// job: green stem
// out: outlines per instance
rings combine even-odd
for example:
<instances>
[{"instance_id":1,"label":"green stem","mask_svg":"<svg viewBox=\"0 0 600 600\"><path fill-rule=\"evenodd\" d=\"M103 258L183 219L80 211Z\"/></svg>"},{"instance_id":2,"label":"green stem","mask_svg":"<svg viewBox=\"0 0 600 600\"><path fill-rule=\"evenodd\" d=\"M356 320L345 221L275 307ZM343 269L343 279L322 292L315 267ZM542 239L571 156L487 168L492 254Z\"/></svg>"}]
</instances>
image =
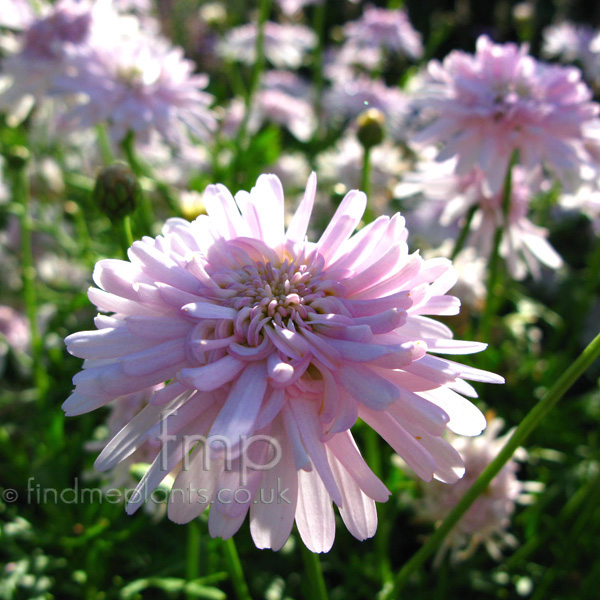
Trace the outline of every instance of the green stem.
<instances>
[{"instance_id":1,"label":"green stem","mask_svg":"<svg viewBox=\"0 0 600 600\"><path fill-rule=\"evenodd\" d=\"M367 195L367 206L363 218L365 224L367 224L374 220L374 213L369 203L370 195L371 162L371 146L363 146L363 160L361 174L361 182L360 189Z\"/></svg>"},{"instance_id":2,"label":"green stem","mask_svg":"<svg viewBox=\"0 0 600 600\"><path fill-rule=\"evenodd\" d=\"M370 151L370 147L364 147L363 156L363 160L361 174L361 184L360 188L369 198L370 190L370 176L371 170Z\"/></svg>"},{"instance_id":3,"label":"green stem","mask_svg":"<svg viewBox=\"0 0 600 600\"><path fill-rule=\"evenodd\" d=\"M596 301L596 291L600 283L599 275L600 273L600 239L596 238L594 247L587 257L587 264L585 268L580 300L576 304L573 311L573 321L565 323L565 333L567 337L566 348L568 352L574 352L581 336L584 332L586 319L589 315L594 302Z\"/></svg>"},{"instance_id":4,"label":"green stem","mask_svg":"<svg viewBox=\"0 0 600 600\"><path fill-rule=\"evenodd\" d=\"M470 229L473 218L478 208L478 204L474 204L476 205L471 206L466 215L464 224L462 229L457 239L450 258L453 262L462 249L470 232Z\"/></svg>"},{"instance_id":5,"label":"green stem","mask_svg":"<svg viewBox=\"0 0 600 600\"><path fill-rule=\"evenodd\" d=\"M190 522L187 526L187 541L186 564L185 577L188 582L192 581L200 577L200 546L201 542L200 531L200 525L197 519ZM187 600L192 600L198 597L194 594L188 593L186 596Z\"/></svg>"},{"instance_id":6,"label":"green stem","mask_svg":"<svg viewBox=\"0 0 600 600\"><path fill-rule=\"evenodd\" d=\"M138 158L135 149L135 136L134 132L130 130L122 141L121 144L122 150L131 169L138 178L147 175L148 170Z\"/></svg>"},{"instance_id":7,"label":"green stem","mask_svg":"<svg viewBox=\"0 0 600 600\"><path fill-rule=\"evenodd\" d=\"M234 588L236 596L238 600L251 600L251 598L247 584L244 575L242 567L233 538L230 538L223 543L229 572Z\"/></svg>"},{"instance_id":8,"label":"green stem","mask_svg":"<svg viewBox=\"0 0 600 600\"><path fill-rule=\"evenodd\" d=\"M313 83L315 112L317 119L317 129L315 134L317 138L321 136L323 123L322 114L322 94L324 85L323 70L323 62L325 38L325 22L327 2L323 1L314 7L314 12L313 29L317 36L317 46L315 50L313 62Z\"/></svg>"},{"instance_id":9,"label":"green stem","mask_svg":"<svg viewBox=\"0 0 600 600\"><path fill-rule=\"evenodd\" d=\"M301 543L304 564L309 586L309 596L310 600L327 600L328 598L327 590L322 571L318 554L312 552Z\"/></svg>"},{"instance_id":10,"label":"green stem","mask_svg":"<svg viewBox=\"0 0 600 600\"><path fill-rule=\"evenodd\" d=\"M517 160L517 153L515 150L511 157L505 179L502 195L502 217L500 225L496 228L492 250L489 260L486 301L483 314L480 325L479 339L488 343L490 337L491 325L499 306L497 288L499 276L500 256L500 247L503 235L508 227L512 189L512 170Z\"/></svg>"},{"instance_id":11,"label":"green stem","mask_svg":"<svg viewBox=\"0 0 600 600\"><path fill-rule=\"evenodd\" d=\"M388 512L389 508L388 504L378 504L377 508L379 524L377 534L374 539L375 549L380 576L383 584L390 584L392 579L392 568L388 550L389 546L390 524L388 517ZM367 461L372 471L379 479L383 480L383 466L381 458L381 448L379 435L371 427L365 426L364 431L364 437Z\"/></svg>"},{"instance_id":12,"label":"green stem","mask_svg":"<svg viewBox=\"0 0 600 600\"><path fill-rule=\"evenodd\" d=\"M435 551L481 493L485 491L494 478L511 458L514 453L525 441L541 422L544 418L575 382L600 355L600 335L599 333L571 365L566 369L544 396L530 411L522 421L496 457L485 469L421 549L405 564L396 577L394 588L386 598L398 598L400 590L405 586L411 576Z\"/></svg>"},{"instance_id":13,"label":"green stem","mask_svg":"<svg viewBox=\"0 0 600 600\"><path fill-rule=\"evenodd\" d=\"M96 127L96 131L99 147L100 153L102 160L105 165L110 165L115 162L115 158L114 153L112 148L112 144L105 125L103 124L98 124Z\"/></svg>"},{"instance_id":14,"label":"green stem","mask_svg":"<svg viewBox=\"0 0 600 600\"><path fill-rule=\"evenodd\" d=\"M251 114L254 97L258 88L265 63L264 44L264 28L270 14L273 0L261 0L259 7L259 14L257 26L257 34L255 48L255 60L252 71L251 77L246 96L244 115L241 122L236 136L235 149L235 154L232 163L231 179L234 184L242 155L246 152L248 144L247 135L247 128Z\"/></svg>"},{"instance_id":15,"label":"green stem","mask_svg":"<svg viewBox=\"0 0 600 600\"><path fill-rule=\"evenodd\" d=\"M133 236L131 226L131 220L129 215L125 215L116 225L119 231L121 245L124 253L124 257L127 261L127 253L128 249L132 246L133 242Z\"/></svg>"},{"instance_id":16,"label":"green stem","mask_svg":"<svg viewBox=\"0 0 600 600\"><path fill-rule=\"evenodd\" d=\"M130 167L133 172L139 180L150 175L148 167L141 162L138 157L135 150L135 135L133 131L129 131L123 140L121 146ZM143 228L147 234L151 234L155 220L154 212L150 202L149 202L147 194L142 191L140 197L139 214L141 218Z\"/></svg>"},{"instance_id":17,"label":"green stem","mask_svg":"<svg viewBox=\"0 0 600 600\"><path fill-rule=\"evenodd\" d=\"M21 219L21 260L24 304L30 327L34 382L38 395L39 402L43 403L49 385L48 376L43 365L44 348L38 325L36 281L37 277L34 261L32 243L33 223L27 171L27 164L29 153L27 148L13 148L13 156L11 161L12 189L15 203L22 206Z\"/></svg>"}]
</instances>

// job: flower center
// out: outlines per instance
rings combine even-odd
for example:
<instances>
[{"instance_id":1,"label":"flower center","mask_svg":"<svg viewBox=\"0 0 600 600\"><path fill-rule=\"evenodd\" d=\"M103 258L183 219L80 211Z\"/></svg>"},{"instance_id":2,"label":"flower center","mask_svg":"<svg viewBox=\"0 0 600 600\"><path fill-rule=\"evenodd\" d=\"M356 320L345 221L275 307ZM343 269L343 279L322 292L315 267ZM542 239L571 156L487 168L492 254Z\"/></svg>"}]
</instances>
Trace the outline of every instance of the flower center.
<instances>
[{"instance_id":1,"label":"flower center","mask_svg":"<svg viewBox=\"0 0 600 600\"><path fill-rule=\"evenodd\" d=\"M236 294L224 302L226 305L241 311L246 308L250 309L250 320L271 321L282 327L289 327L291 322L298 326L305 326L304 321L310 312L316 313L316 309L311 306L311 302L326 295L324 290L319 289L320 277L314 277L306 264L297 265L286 260L278 268L269 262L245 266L242 270L238 271L238 280L225 287Z\"/></svg>"}]
</instances>

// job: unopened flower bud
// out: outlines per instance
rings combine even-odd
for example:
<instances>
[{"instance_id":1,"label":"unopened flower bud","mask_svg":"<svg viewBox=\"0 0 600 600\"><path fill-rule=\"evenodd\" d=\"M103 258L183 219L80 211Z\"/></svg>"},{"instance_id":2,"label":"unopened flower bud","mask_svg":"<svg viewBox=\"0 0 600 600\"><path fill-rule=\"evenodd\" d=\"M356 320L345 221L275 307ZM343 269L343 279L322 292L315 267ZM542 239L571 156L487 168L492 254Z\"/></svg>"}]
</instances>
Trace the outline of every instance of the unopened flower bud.
<instances>
[{"instance_id":1,"label":"unopened flower bud","mask_svg":"<svg viewBox=\"0 0 600 600\"><path fill-rule=\"evenodd\" d=\"M6 162L8 167L12 169L18 170L22 168L26 165L30 158L30 153L28 149L24 146L13 146L8 149L5 155Z\"/></svg>"},{"instance_id":2,"label":"unopened flower bud","mask_svg":"<svg viewBox=\"0 0 600 600\"><path fill-rule=\"evenodd\" d=\"M117 163L102 169L97 176L93 194L93 199L102 212L112 219L120 219L134 212L138 204L141 193L141 188L132 170L125 164Z\"/></svg>"},{"instance_id":3,"label":"unopened flower bud","mask_svg":"<svg viewBox=\"0 0 600 600\"><path fill-rule=\"evenodd\" d=\"M381 143L384 138L384 130L385 116L379 109L373 108L369 108L359 115L356 122L358 127L357 137L364 148L368 149Z\"/></svg>"}]
</instances>

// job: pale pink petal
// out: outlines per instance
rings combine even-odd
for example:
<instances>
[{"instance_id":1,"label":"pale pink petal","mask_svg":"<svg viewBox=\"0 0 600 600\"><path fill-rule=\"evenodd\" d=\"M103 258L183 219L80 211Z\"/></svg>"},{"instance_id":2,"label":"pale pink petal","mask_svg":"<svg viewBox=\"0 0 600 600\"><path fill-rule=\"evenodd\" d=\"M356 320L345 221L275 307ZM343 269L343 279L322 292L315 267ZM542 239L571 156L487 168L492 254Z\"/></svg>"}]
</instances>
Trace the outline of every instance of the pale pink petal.
<instances>
[{"instance_id":1,"label":"pale pink petal","mask_svg":"<svg viewBox=\"0 0 600 600\"><path fill-rule=\"evenodd\" d=\"M309 550L316 553L328 552L333 544L335 533L335 517L330 496L315 469L308 472L302 470L298 471L298 497L295 516L297 526L302 540Z\"/></svg>"}]
</instances>

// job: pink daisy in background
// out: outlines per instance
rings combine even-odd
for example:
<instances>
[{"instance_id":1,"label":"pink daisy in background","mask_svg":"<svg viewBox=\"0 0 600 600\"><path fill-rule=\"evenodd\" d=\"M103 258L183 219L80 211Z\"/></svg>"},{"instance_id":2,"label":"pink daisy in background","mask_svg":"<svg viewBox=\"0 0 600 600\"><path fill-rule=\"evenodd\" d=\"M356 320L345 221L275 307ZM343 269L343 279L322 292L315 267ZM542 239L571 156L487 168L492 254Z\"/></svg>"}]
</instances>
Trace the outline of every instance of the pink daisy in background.
<instances>
[{"instance_id":1,"label":"pink daisy in background","mask_svg":"<svg viewBox=\"0 0 600 600\"><path fill-rule=\"evenodd\" d=\"M257 94L255 110L262 119L278 123L286 127L299 141L308 141L316 131L317 121L314 111L310 84L294 73L289 71L282 71L272 70L264 73L261 82L261 87Z\"/></svg>"},{"instance_id":2,"label":"pink daisy in background","mask_svg":"<svg viewBox=\"0 0 600 600\"><path fill-rule=\"evenodd\" d=\"M308 55L317 46L317 37L313 30L303 25L289 24L283 24L269 21L264 24L264 53L267 60L275 67L279 69L297 69L303 65ZM250 65L254 64L256 58L255 54L256 46L257 28L254 22L229 30L217 48L219 55L226 60L237 61Z\"/></svg>"},{"instance_id":3,"label":"pink daisy in background","mask_svg":"<svg viewBox=\"0 0 600 600\"><path fill-rule=\"evenodd\" d=\"M562 266L562 259L547 240L548 230L536 225L529 218L530 201L542 188L543 180L539 169L529 172L521 167L515 167L513 171L509 213L505 220L502 205L502 192L491 194L485 184L485 175L479 166L462 175L457 174L457 159L451 159L444 162L436 162L432 160L423 160L416 165L415 172L406 174L394 191L395 196L399 198L420 194L424 197L425 203L437 204L439 208L429 211L423 207L416 209L423 215L428 214L427 221L423 225L428 232L437 224L447 228L447 239L455 238L459 229L463 227L469 209L478 208L471 222L467 244L476 249L478 256L488 258L492 251L495 232L498 227L504 229L499 252L505 260L510 275L517 280L524 279L528 273L538 279L541 274L540 265L556 270Z\"/></svg>"},{"instance_id":4,"label":"pink daisy in background","mask_svg":"<svg viewBox=\"0 0 600 600\"><path fill-rule=\"evenodd\" d=\"M210 106L215 98L203 90L208 85L208 75L195 73L195 63L183 57L183 51L154 36L140 36L135 38L118 39L112 44L95 47L93 57L85 57L85 64L75 63L77 71L60 79L59 85L61 92L84 95L85 99L66 115L64 122L73 128L88 128L100 122L107 122L110 135L115 142L121 141L130 130L141 144L151 141L151 134L156 131L167 141L176 146L184 146L190 134L206 141L216 127L216 120Z\"/></svg>"},{"instance_id":5,"label":"pink daisy in background","mask_svg":"<svg viewBox=\"0 0 600 600\"><path fill-rule=\"evenodd\" d=\"M373 536L377 525L376 501L386 501L390 492L367 466L349 431L359 417L380 434L422 479L455 483L464 473L463 462L456 450L441 437L446 429L465 435L478 435L486 425L482 413L463 396L477 396L465 379L502 384L503 378L436 355L473 353L485 349L484 344L454 340L449 328L425 315L451 315L459 312L459 299L446 294L457 279L450 260L424 260L417 252L409 254L404 218L382 216L357 232L368 199L356 189L347 194L317 243L305 239L316 193L316 175L309 178L303 199L286 229L282 183L274 175L262 175L251 192L239 191L234 198L223 185L210 185L203 196L207 213L191 223L181 219L168 219L160 236L135 242L129 251L129 261L105 260L98 262L89 296L101 313L95 320L97 330L72 334L65 340L70 353L85 359L82 371L74 377L75 390L62 406L68 416L80 415L115 401L119 397L167 384L151 395L149 402L106 446L95 463L99 471L113 467L151 440L161 440L161 450L138 486L126 510L134 512L169 472L179 468L168 503L168 516L179 524L195 519L209 506L209 534L227 539L238 530L249 511L251 532L257 547L280 549L290 534L294 521L306 546L316 553L330 550L335 536L334 502L346 526L358 540Z\"/></svg>"},{"instance_id":6,"label":"pink daisy in background","mask_svg":"<svg viewBox=\"0 0 600 600\"><path fill-rule=\"evenodd\" d=\"M413 27L406 12L402 10L391 10L369 6L364 11L359 19L346 24L343 30L346 37L346 44L355 49L358 54L364 49L375 48L388 51L414 59L420 59L423 54L423 48L421 36Z\"/></svg>"},{"instance_id":7,"label":"pink daisy in background","mask_svg":"<svg viewBox=\"0 0 600 600\"><path fill-rule=\"evenodd\" d=\"M501 560L503 549L513 548L518 544L517 540L508 530L518 504L525 504L531 501L533 493L541 491L543 483L518 480L519 461L527 460L527 454L523 448L519 448L489 485L485 492L478 497L446 538L436 557L438 566L449 551L451 562L455 563L468 559L482 544L494 559ZM498 417L491 419L484 434L473 438L452 437L451 442L464 461L466 469L465 477L452 486L445 486L436 482L420 487L423 496L414 503L418 520L436 524L442 521L460 500L487 466L496 458L511 432L499 437L505 422ZM403 461L395 460L399 466L404 467Z\"/></svg>"},{"instance_id":8,"label":"pink daisy in background","mask_svg":"<svg viewBox=\"0 0 600 600\"><path fill-rule=\"evenodd\" d=\"M40 100L47 94L56 92L55 86L56 78L65 73L71 66L72 55L89 51L94 30L110 22L114 30L116 15L106 4L96 5L89 2L77 2L73 0L61 0L52 7L44 6L44 15L36 18L33 12L27 18L23 17L23 30L15 42L14 50L2 62L2 83L3 91L0 95L0 109L26 113L26 111L15 109L14 104L25 101L29 109L34 100ZM25 14L21 6L20 12L11 7L8 14ZM20 8L17 2L16 8Z\"/></svg>"},{"instance_id":9,"label":"pink daisy in background","mask_svg":"<svg viewBox=\"0 0 600 600\"><path fill-rule=\"evenodd\" d=\"M441 62L431 61L428 68L430 80L424 87L418 103L432 114L432 122L413 138L414 143L440 143L442 148L438 155L440 162L455 156L457 173L463 175L478 165L484 175L484 183L492 195L501 191L513 151L518 150L520 164L530 170L542 164L566 185L572 184L582 164L596 162L587 147L586 130L591 122L595 122L600 107L591 101L592 92L581 80L581 72L576 68L542 63L527 54L527 46L519 47L513 43L495 44L485 35L477 40L476 54L472 55L461 51L453 51Z\"/></svg>"}]
</instances>

